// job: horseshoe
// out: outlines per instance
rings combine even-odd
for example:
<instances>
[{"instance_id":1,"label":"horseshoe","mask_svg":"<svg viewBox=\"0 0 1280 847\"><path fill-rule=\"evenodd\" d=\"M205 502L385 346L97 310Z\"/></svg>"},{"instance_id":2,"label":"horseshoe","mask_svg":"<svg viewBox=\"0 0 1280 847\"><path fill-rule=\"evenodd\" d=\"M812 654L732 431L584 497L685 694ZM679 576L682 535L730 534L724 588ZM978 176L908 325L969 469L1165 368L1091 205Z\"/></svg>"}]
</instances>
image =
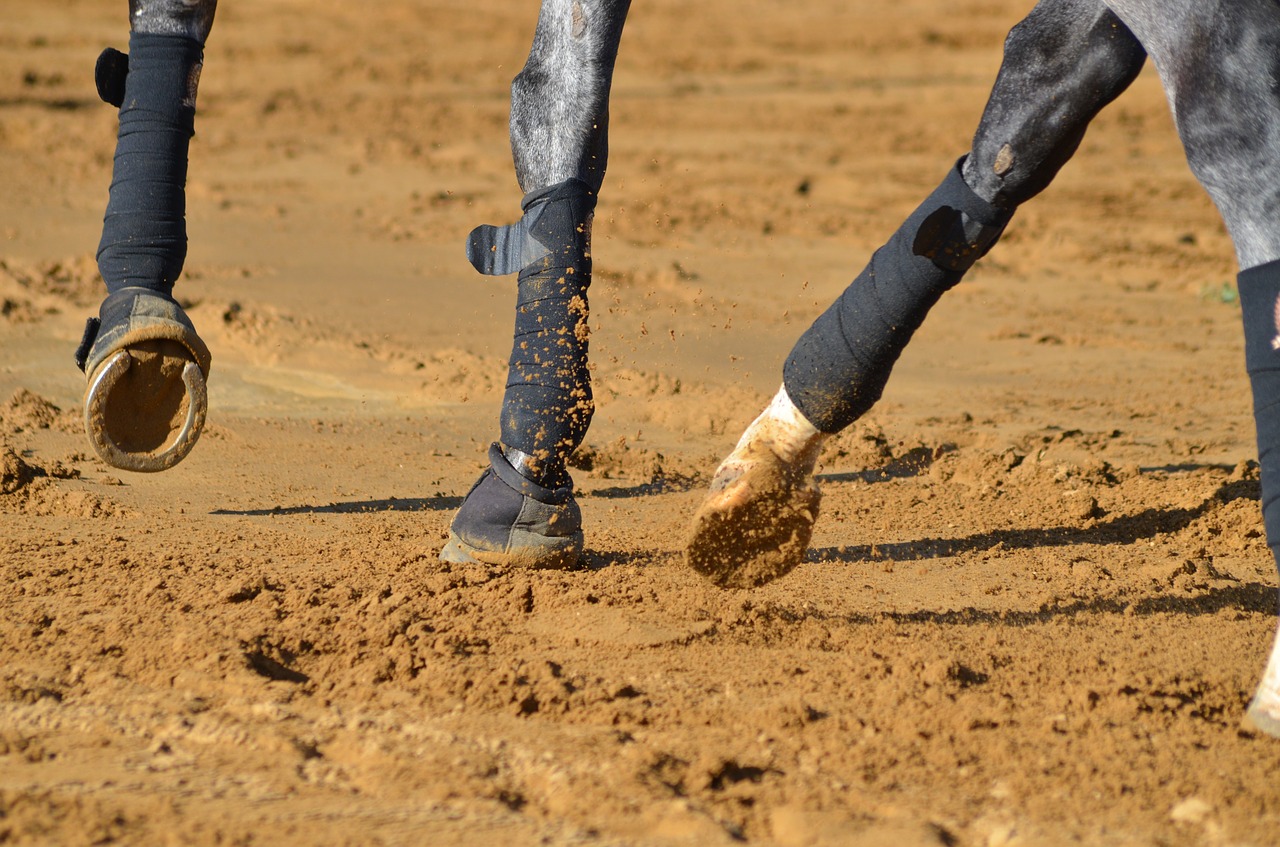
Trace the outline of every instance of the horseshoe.
<instances>
[{"instance_id":1,"label":"horseshoe","mask_svg":"<svg viewBox=\"0 0 1280 847\"><path fill-rule=\"evenodd\" d=\"M173 441L159 451L133 452L122 449L112 438L108 431L106 416L107 405L112 390L132 365L132 359L127 348L116 351L102 366L90 384L85 399L85 420L86 432L98 455L111 467L135 472L150 473L162 471L172 467L185 458L199 438L206 420L208 404L205 379L199 366L193 361L188 361L183 365L182 376L188 403L186 418Z\"/></svg>"}]
</instances>

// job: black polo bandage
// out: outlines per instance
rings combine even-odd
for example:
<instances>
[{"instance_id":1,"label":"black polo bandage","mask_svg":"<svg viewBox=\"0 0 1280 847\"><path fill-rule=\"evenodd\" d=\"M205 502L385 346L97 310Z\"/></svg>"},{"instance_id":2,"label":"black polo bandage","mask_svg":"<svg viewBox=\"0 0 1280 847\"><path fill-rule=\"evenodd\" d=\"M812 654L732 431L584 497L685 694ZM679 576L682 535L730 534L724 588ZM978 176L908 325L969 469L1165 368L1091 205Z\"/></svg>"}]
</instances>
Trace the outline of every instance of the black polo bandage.
<instances>
[{"instance_id":1,"label":"black polo bandage","mask_svg":"<svg viewBox=\"0 0 1280 847\"><path fill-rule=\"evenodd\" d=\"M186 258L185 193L189 141L193 133L196 89L202 60L202 45L186 36L162 35L133 32L130 38L130 56L109 50L100 60L95 74L100 93L107 101L120 101L119 131L109 198L97 259L109 293L125 287L139 287L170 294Z\"/></svg>"},{"instance_id":2,"label":"black polo bandage","mask_svg":"<svg viewBox=\"0 0 1280 847\"><path fill-rule=\"evenodd\" d=\"M527 194L522 203L524 215L517 223L503 227L483 226L471 232L467 256L479 272L496 275L519 272L513 349L501 415L501 441L550 469L558 468L584 437L594 410L588 369L587 290L591 281L590 227L596 197L585 182L573 179Z\"/></svg>"},{"instance_id":3,"label":"black polo bandage","mask_svg":"<svg viewBox=\"0 0 1280 847\"><path fill-rule=\"evenodd\" d=\"M961 178L961 160L939 187L873 256L869 265L799 339L784 365L784 384L788 394L810 422L822 432L833 433L843 429L867 411L880 398L894 364L931 307L997 241L1013 212L997 208L977 196Z\"/></svg>"},{"instance_id":4,"label":"black polo bandage","mask_svg":"<svg viewBox=\"0 0 1280 847\"><path fill-rule=\"evenodd\" d=\"M1239 274L1238 285L1243 315L1246 365L1251 383L1261 477L1262 511L1268 544L1280 563L1280 260L1245 270Z\"/></svg>"}]
</instances>

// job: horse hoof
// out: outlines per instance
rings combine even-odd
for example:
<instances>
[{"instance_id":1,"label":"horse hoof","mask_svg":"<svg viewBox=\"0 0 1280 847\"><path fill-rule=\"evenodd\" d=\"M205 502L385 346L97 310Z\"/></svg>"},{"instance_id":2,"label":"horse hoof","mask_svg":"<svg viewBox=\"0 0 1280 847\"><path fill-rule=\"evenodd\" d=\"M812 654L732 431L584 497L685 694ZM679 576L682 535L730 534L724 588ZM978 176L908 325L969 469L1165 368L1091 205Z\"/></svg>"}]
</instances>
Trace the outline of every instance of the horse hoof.
<instances>
[{"instance_id":1,"label":"horse hoof","mask_svg":"<svg viewBox=\"0 0 1280 847\"><path fill-rule=\"evenodd\" d=\"M439 553L439 560L446 563L459 564L481 564L480 560L475 557L465 543L451 535L450 539Z\"/></svg>"},{"instance_id":2,"label":"horse hoof","mask_svg":"<svg viewBox=\"0 0 1280 847\"><path fill-rule=\"evenodd\" d=\"M1273 737L1280 738L1280 632L1278 632L1260 682L1241 722L1241 728L1250 732L1261 732Z\"/></svg>"},{"instance_id":3,"label":"horse hoof","mask_svg":"<svg viewBox=\"0 0 1280 847\"><path fill-rule=\"evenodd\" d=\"M136 343L118 350L100 363L90 378L84 404L86 432L98 455L110 466L124 470L147 473L169 469L186 457L198 439L206 420L208 404L205 377L199 365L183 345L166 339L154 339Z\"/></svg>"},{"instance_id":4,"label":"horse hoof","mask_svg":"<svg viewBox=\"0 0 1280 847\"><path fill-rule=\"evenodd\" d=\"M687 565L721 588L750 588L769 582L788 573L804 559L818 513L820 493L813 478L806 476L797 477L794 470L776 459L761 458L734 472L741 473L722 487L713 483L711 492L696 513L685 551Z\"/></svg>"},{"instance_id":5,"label":"horse hoof","mask_svg":"<svg viewBox=\"0 0 1280 847\"><path fill-rule=\"evenodd\" d=\"M522 477L506 458L497 443L489 451L490 464L467 495L450 525L450 541L439 554L441 561L452 563L483 564L535 569L571 569L576 566L583 544L581 512L573 496L571 483L556 489L545 488Z\"/></svg>"}]
</instances>

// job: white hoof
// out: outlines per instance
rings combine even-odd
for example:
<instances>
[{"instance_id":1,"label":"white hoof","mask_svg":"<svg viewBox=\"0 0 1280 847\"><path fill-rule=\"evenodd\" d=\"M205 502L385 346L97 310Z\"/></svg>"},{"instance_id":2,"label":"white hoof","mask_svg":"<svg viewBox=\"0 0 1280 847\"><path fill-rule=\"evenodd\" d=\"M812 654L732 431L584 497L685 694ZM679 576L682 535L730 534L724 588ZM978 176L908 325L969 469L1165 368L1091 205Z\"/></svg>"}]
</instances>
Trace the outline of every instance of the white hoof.
<instances>
[{"instance_id":1,"label":"white hoof","mask_svg":"<svg viewBox=\"0 0 1280 847\"><path fill-rule=\"evenodd\" d=\"M803 560L817 516L820 494L812 473L825 436L811 425L781 388L768 408L748 427L732 453L721 464L714 475L707 498L696 513L686 549L686 564L721 587L736 588L757 586L784 575Z\"/></svg>"},{"instance_id":2,"label":"white hoof","mask_svg":"<svg viewBox=\"0 0 1280 847\"><path fill-rule=\"evenodd\" d=\"M1280 632L1278 632L1271 654L1256 692L1246 712L1245 721L1258 730L1274 737L1280 738Z\"/></svg>"}]
</instances>

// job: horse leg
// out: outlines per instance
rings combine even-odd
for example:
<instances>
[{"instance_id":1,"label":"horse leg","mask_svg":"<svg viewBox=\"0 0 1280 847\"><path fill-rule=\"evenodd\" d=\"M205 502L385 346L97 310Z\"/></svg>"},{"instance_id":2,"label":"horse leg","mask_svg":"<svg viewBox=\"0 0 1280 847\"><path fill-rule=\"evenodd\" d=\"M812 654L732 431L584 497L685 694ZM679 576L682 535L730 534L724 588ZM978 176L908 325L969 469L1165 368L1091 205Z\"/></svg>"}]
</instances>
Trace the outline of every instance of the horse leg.
<instances>
[{"instance_id":1,"label":"horse leg","mask_svg":"<svg viewBox=\"0 0 1280 847\"><path fill-rule=\"evenodd\" d=\"M1003 62L969 153L887 242L834 304L801 336L784 365L783 384L767 410L752 423L713 477L710 494L696 515L686 552L687 563L722 587L758 585L786 573L803 559L816 517L819 495L812 473L824 439L852 423L879 399L895 361L930 309L998 239L1017 206L1044 189L1077 148L1091 119L1134 80L1146 57L1137 40L1099 0L1043 0L1007 37Z\"/></svg>"},{"instance_id":2,"label":"horse leg","mask_svg":"<svg viewBox=\"0 0 1280 847\"><path fill-rule=\"evenodd\" d=\"M513 81L510 131L517 178L524 193L521 220L505 227L482 226L471 234L467 254L479 272L496 275L518 273L514 340L500 420L500 440L489 448L490 466L467 495L454 520L441 559L543 567L568 567L575 563L583 544L580 513L565 462L584 437L594 410L588 369L587 292L591 279L590 235L593 209L604 177L607 155L608 101L613 68L630 0L544 0L528 61Z\"/></svg>"},{"instance_id":3,"label":"horse leg","mask_svg":"<svg viewBox=\"0 0 1280 847\"><path fill-rule=\"evenodd\" d=\"M196 94L204 45L213 21L217 0L130 0L130 55L108 50L100 57L96 71L99 93L121 111L111 187L97 259L108 292L97 317L90 320L75 360L88 377L85 405L86 430L99 455L111 466L134 471L160 471L177 463L191 450L203 426L207 405L205 384L211 354L171 292L186 258L185 187L189 139L193 133Z\"/></svg>"},{"instance_id":4,"label":"horse leg","mask_svg":"<svg viewBox=\"0 0 1280 847\"><path fill-rule=\"evenodd\" d=\"M1220 212L1234 244L1240 268L1238 287L1243 317L1246 364L1251 381L1261 475L1263 517L1268 542L1280 563L1280 225L1276 225L1280 206L1280 104L1273 86L1280 70L1280 7L1268 0L1233 0L1229 2L1125 0L1110 4L1148 48L1168 96L1190 166ZM1247 716L1258 729L1280 738L1280 641L1278 637Z\"/></svg>"}]
</instances>

